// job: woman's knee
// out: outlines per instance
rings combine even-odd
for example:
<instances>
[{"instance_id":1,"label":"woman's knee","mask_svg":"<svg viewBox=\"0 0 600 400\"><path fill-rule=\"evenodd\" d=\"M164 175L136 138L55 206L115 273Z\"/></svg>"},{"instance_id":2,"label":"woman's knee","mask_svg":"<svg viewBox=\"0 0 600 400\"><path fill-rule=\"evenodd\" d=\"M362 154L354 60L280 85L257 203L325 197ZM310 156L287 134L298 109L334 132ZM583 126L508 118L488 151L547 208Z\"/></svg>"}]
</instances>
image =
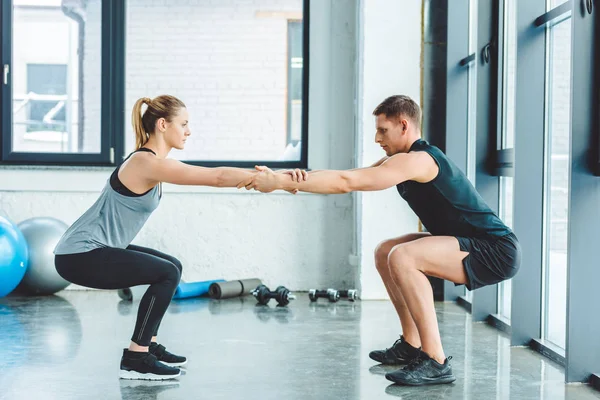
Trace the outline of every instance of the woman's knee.
<instances>
[{"instance_id":1,"label":"woman's knee","mask_svg":"<svg viewBox=\"0 0 600 400\"><path fill-rule=\"evenodd\" d=\"M170 261L164 261L163 268L163 274L162 272L163 281L167 281L172 283L176 286L180 282L181 276L181 269L174 263Z\"/></svg>"},{"instance_id":2,"label":"woman's knee","mask_svg":"<svg viewBox=\"0 0 600 400\"><path fill-rule=\"evenodd\" d=\"M179 259L178 259L174 257L170 256L169 261L174 264L177 268L179 270L180 274L182 274L182 270L183 268L182 264Z\"/></svg>"}]
</instances>

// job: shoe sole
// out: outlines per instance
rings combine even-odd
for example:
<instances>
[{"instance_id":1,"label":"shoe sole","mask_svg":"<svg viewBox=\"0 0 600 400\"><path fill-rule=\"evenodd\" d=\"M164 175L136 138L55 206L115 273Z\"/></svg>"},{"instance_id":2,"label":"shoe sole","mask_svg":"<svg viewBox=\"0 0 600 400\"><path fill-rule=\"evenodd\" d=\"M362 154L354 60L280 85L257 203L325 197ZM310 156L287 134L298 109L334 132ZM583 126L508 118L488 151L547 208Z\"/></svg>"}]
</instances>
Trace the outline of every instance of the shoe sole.
<instances>
[{"instance_id":1,"label":"shoe sole","mask_svg":"<svg viewBox=\"0 0 600 400\"><path fill-rule=\"evenodd\" d=\"M396 379L398 380L391 379L386 375L386 379L395 383L408 386L420 386L440 384L448 384L454 382L457 378L453 375L447 375L449 376L444 376L436 378L426 378L422 381L418 382L408 381L404 381L401 379Z\"/></svg>"},{"instance_id":2,"label":"shoe sole","mask_svg":"<svg viewBox=\"0 0 600 400\"><path fill-rule=\"evenodd\" d=\"M163 361L158 360L162 363L168 366L173 367L178 367L185 366L187 364L187 360L183 362L177 363L170 363Z\"/></svg>"},{"instance_id":3,"label":"shoe sole","mask_svg":"<svg viewBox=\"0 0 600 400\"><path fill-rule=\"evenodd\" d=\"M182 372L178 371L176 374L170 375L162 375L147 373L141 373L136 371L130 370L131 371L125 370L120 370L119 375L120 379L133 380L149 380L156 381L174 379L180 376Z\"/></svg>"},{"instance_id":4,"label":"shoe sole","mask_svg":"<svg viewBox=\"0 0 600 400\"><path fill-rule=\"evenodd\" d=\"M386 365L401 366L406 365L411 361L401 360L393 361L391 362L383 359L379 359L370 355L369 354L369 358L381 364Z\"/></svg>"}]
</instances>

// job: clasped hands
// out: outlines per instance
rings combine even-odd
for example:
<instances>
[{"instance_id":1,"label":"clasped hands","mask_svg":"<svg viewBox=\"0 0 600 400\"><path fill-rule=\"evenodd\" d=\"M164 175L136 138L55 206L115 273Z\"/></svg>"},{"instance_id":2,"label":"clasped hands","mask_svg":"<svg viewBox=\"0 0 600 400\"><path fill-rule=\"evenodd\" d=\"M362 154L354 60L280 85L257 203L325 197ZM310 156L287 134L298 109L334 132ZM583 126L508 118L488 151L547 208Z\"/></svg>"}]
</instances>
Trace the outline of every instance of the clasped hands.
<instances>
[{"instance_id":1,"label":"clasped hands","mask_svg":"<svg viewBox=\"0 0 600 400\"><path fill-rule=\"evenodd\" d=\"M297 169L283 170L275 172L265 166L255 166L256 172L246 179L237 184L238 189L245 187L248 190L256 190L264 193L268 193L280 189L288 191L289 193L296 194L299 189L292 187L294 182L306 181L308 177L308 173L304 170Z\"/></svg>"}]
</instances>

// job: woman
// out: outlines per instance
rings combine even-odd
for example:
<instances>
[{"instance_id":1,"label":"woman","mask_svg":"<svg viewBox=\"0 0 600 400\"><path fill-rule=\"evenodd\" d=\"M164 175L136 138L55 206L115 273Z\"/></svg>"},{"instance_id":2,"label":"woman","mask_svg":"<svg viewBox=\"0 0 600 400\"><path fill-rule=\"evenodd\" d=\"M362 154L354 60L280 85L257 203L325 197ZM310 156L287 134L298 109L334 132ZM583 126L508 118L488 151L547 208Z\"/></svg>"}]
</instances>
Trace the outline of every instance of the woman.
<instances>
[{"instance_id":1,"label":"woman","mask_svg":"<svg viewBox=\"0 0 600 400\"><path fill-rule=\"evenodd\" d=\"M58 273L69 282L88 287L102 289L116 289L145 284L150 285L140 302L135 328L128 349L124 349L120 367L120 377L124 379L140 379L159 380L175 378L181 374L177 367L186 364L186 358L169 353L163 346L157 343L156 337L160 323L181 278L182 265L176 258L151 249L130 245L150 215L158 207L162 194L162 182L183 185L200 185L218 187L233 187L256 172L226 167L206 168L189 165L166 157L172 148L183 149L190 134L187 109L183 102L173 96L163 95L153 99L141 98L133 105L132 122L136 138L136 149L112 174L98 199L65 233L55 248L55 263ZM296 171L290 171L296 180L305 175L296 175ZM148 107L142 114L142 107L145 103Z\"/></svg>"}]
</instances>

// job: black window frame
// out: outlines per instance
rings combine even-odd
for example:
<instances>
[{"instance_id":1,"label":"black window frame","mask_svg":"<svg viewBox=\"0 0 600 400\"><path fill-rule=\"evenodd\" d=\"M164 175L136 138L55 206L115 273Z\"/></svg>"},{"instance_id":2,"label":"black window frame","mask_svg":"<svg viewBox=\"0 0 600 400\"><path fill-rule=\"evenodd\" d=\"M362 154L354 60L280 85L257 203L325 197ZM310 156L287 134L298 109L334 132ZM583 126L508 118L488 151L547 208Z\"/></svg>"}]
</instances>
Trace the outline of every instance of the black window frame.
<instances>
[{"instance_id":1,"label":"black window frame","mask_svg":"<svg viewBox=\"0 0 600 400\"><path fill-rule=\"evenodd\" d=\"M0 165L49 165L72 166L115 166L122 161L121 155L125 154L125 125L130 113L125 109L126 17L126 0L120 1L102 0L101 89L101 144L99 153L36 153L12 151L12 18L13 0L3 0L0 6L0 29L1 37L0 50L2 71L5 65L9 65L8 84L1 80L0 103L1 126L0 149ZM183 160L188 164L208 167L225 166L244 168L253 168L256 164L267 165L272 168L308 168L308 126L309 74L310 0L303 0L303 13L302 17L303 29L302 114L300 161L292 161L250 160L246 161L222 160Z\"/></svg>"},{"instance_id":2,"label":"black window frame","mask_svg":"<svg viewBox=\"0 0 600 400\"><path fill-rule=\"evenodd\" d=\"M88 165L114 165L114 155L118 143L117 139L122 132L113 128L119 125L114 123L113 110L120 100L110 95L119 91L116 85L118 74L108 73L102 73L101 84L102 89L101 100L101 132L110 132L101 136L100 153L47 153L17 152L12 150L12 71L10 71L7 83L3 82L3 88L0 103L2 115L2 135L0 143L1 151L0 165ZM116 53L120 43L115 28L121 20L124 24L123 16L118 14L122 7L123 3L104 0L102 4L102 30L101 65L102 71L118 71L118 57ZM3 69L7 65L12 69L12 26L13 0L2 1L2 61Z\"/></svg>"}]
</instances>

